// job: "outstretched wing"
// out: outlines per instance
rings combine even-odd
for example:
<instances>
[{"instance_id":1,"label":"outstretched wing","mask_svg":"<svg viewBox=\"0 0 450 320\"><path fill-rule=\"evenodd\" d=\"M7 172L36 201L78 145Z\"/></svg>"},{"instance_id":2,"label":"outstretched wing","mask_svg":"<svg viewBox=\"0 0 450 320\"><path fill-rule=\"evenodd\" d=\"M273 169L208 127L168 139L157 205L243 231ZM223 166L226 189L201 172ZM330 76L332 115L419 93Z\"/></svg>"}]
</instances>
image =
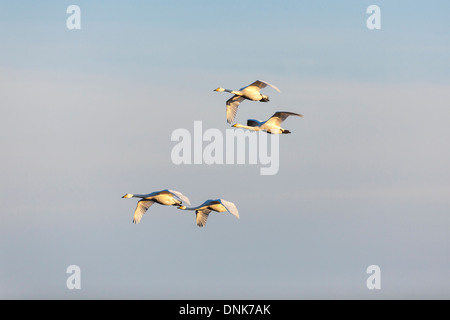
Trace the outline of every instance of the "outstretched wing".
<instances>
[{"instance_id":1,"label":"outstretched wing","mask_svg":"<svg viewBox=\"0 0 450 320\"><path fill-rule=\"evenodd\" d=\"M197 226L202 227L204 227L206 224L207 219L211 210L207 209L203 209L199 210L196 210L196 220Z\"/></svg>"},{"instance_id":2,"label":"outstretched wing","mask_svg":"<svg viewBox=\"0 0 450 320\"><path fill-rule=\"evenodd\" d=\"M168 191L174 195L182 201L182 202L187 204L190 205L190 200L184 195L180 192L168 189L167 191Z\"/></svg>"},{"instance_id":3,"label":"outstretched wing","mask_svg":"<svg viewBox=\"0 0 450 320\"><path fill-rule=\"evenodd\" d=\"M261 89L266 88L264 87L269 86L271 87L277 91L280 92L280 90L275 86L265 81L259 80L258 80L247 86L247 88L250 87L255 87L255 88L258 92Z\"/></svg>"},{"instance_id":4,"label":"outstretched wing","mask_svg":"<svg viewBox=\"0 0 450 320\"><path fill-rule=\"evenodd\" d=\"M237 218L239 219L240 218L238 210L234 203L227 201L223 199L219 199L219 200L224 207L233 215Z\"/></svg>"},{"instance_id":5,"label":"outstretched wing","mask_svg":"<svg viewBox=\"0 0 450 320\"><path fill-rule=\"evenodd\" d=\"M233 97L226 101L226 108L227 122L229 123L233 123L239 105L245 98L241 96L235 95Z\"/></svg>"},{"instance_id":6,"label":"outstretched wing","mask_svg":"<svg viewBox=\"0 0 450 320\"><path fill-rule=\"evenodd\" d=\"M148 209L154 202L150 200L146 200L145 199L138 201L135 211L133 219L133 223L138 224L142 218L145 213Z\"/></svg>"},{"instance_id":7,"label":"outstretched wing","mask_svg":"<svg viewBox=\"0 0 450 320\"><path fill-rule=\"evenodd\" d=\"M291 116L296 116L303 117L303 115L291 112L276 112L271 118L266 121L266 124L270 126L274 125L275 126L280 126L283 121L288 117Z\"/></svg>"}]
</instances>

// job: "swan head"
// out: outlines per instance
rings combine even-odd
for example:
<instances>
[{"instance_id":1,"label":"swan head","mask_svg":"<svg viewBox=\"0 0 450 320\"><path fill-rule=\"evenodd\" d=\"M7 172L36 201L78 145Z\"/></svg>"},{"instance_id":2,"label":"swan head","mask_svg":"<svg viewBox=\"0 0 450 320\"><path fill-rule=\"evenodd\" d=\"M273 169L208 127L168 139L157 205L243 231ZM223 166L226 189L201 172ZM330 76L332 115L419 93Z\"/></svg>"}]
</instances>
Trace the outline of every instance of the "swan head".
<instances>
[{"instance_id":1,"label":"swan head","mask_svg":"<svg viewBox=\"0 0 450 320\"><path fill-rule=\"evenodd\" d=\"M224 92L226 90L223 88L219 87L220 88L216 88L214 91L220 92Z\"/></svg>"},{"instance_id":2,"label":"swan head","mask_svg":"<svg viewBox=\"0 0 450 320\"><path fill-rule=\"evenodd\" d=\"M126 194L121 198L129 198L133 197L133 194Z\"/></svg>"},{"instance_id":3,"label":"swan head","mask_svg":"<svg viewBox=\"0 0 450 320\"><path fill-rule=\"evenodd\" d=\"M180 205L178 208L178 209L185 210L186 208L186 206Z\"/></svg>"}]
</instances>

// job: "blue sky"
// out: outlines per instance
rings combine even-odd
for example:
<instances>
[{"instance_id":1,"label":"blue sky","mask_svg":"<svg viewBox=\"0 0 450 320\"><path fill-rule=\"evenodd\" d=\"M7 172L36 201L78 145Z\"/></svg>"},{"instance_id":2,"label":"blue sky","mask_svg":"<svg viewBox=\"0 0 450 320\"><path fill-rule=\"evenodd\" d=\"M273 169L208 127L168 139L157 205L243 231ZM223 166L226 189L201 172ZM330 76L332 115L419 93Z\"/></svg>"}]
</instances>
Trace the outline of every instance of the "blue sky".
<instances>
[{"instance_id":1,"label":"blue sky","mask_svg":"<svg viewBox=\"0 0 450 320\"><path fill-rule=\"evenodd\" d=\"M99 72L130 72L132 77L141 73L154 72L164 81L164 71L169 72L175 68L223 72L232 68L255 73L262 69L288 75L304 75L310 77L331 77L370 81L375 78L381 81L405 80L426 81L445 81L448 72L447 49L449 27L445 15L447 4L443 1L409 3L404 1L378 3L383 6L382 30L371 32L364 26L368 15L364 12L370 2L350 1L328 3L296 1L288 1L278 4L268 1L259 2L255 8L251 3L230 2L226 5L206 1L170 2L138 2L125 8L120 2L81 2L83 19L81 32L72 32L59 26L65 26L65 16L61 18L60 14L72 2L53 4L49 1L38 6L22 3L6 4L1 12L3 41L12 49L2 52L3 60L11 65L61 70L88 69ZM156 66L147 61L159 61ZM431 55L436 58L423 61Z\"/></svg>"},{"instance_id":2,"label":"blue sky","mask_svg":"<svg viewBox=\"0 0 450 320\"><path fill-rule=\"evenodd\" d=\"M0 121L1 174L0 193L0 298L177 298L181 299L426 298L449 298L449 229L450 155L448 147L450 24L446 16L450 8L446 1L332 1L245 2L177 1L122 2L118 1L40 1L38 5L23 1L0 2L0 86L1 116ZM288 119L284 126L293 133L280 137L280 172L275 176L259 176L259 165L175 165L170 161L171 133L178 128L192 129L194 120L202 120L204 128L228 129L225 119L225 93L212 92L216 87L239 88L259 78L280 87L281 93L265 88L272 101L266 104L243 102L236 119L266 118L279 109L305 114L303 119ZM194 213L154 205L137 226L131 223L136 199L120 199L124 193L145 193L166 188L180 190L195 203L219 197L235 202L242 218L237 220L230 215L211 214L206 228L200 229L194 224ZM377 263L382 271L382 290L371 291L366 288L366 267ZM72 264L81 266L82 290L66 289L66 267ZM66 8L73 3L81 7L81 30L66 29ZM366 29L366 8L373 3L381 7L381 30Z\"/></svg>"}]
</instances>

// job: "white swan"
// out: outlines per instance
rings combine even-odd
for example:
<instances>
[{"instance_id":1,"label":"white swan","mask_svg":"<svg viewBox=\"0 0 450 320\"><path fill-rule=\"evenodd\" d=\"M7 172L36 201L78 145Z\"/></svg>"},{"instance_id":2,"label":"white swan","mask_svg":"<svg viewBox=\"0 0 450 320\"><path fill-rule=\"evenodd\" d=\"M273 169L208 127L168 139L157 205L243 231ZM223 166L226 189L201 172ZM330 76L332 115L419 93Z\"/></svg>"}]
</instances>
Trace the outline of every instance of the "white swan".
<instances>
[{"instance_id":1,"label":"white swan","mask_svg":"<svg viewBox=\"0 0 450 320\"><path fill-rule=\"evenodd\" d=\"M126 194L121 198L133 198L131 197L139 198L143 199L137 202L137 206L135 210L133 219L133 223L138 224L145 213L154 202L158 203L162 205L168 205L179 206L184 202L190 205L189 199L180 192L168 189L154 192L147 194Z\"/></svg>"},{"instance_id":2,"label":"white swan","mask_svg":"<svg viewBox=\"0 0 450 320\"><path fill-rule=\"evenodd\" d=\"M196 214L196 222L199 227L204 227L209 214L211 211L222 212L228 211L237 218L239 219L239 213L237 208L234 203L227 201L223 199L217 199L215 200L207 200L202 204L196 207L179 206L178 209L187 210L195 210Z\"/></svg>"},{"instance_id":3,"label":"white swan","mask_svg":"<svg viewBox=\"0 0 450 320\"><path fill-rule=\"evenodd\" d=\"M294 116L303 117L303 115L295 113L289 112L276 112L272 117L265 121L261 121L252 119L247 119L247 126L242 125L237 123L232 126L234 127L243 128L256 131L265 131L271 134L287 134L292 133L288 130L284 129L280 127L281 123L289 116Z\"/></svg>"},{"instance_id":4,"label":"white swan","mask_svg":"<svg viewBox=\"0 0 450 320\"><path fill-rule=\"evenodd\" d=\"M231 124L234 120L239 104L245 99L254 101L267 102L269 101L269 97L260 93L260 90L268 86L269 86L280 92L280 90L275 86L265 81L257 80L251 84L238 90L238 91L221 88L220 87L214 90L218 92L228 92L234 94L234 96L226 101L227 112L226 110L227 118L227 122Z\"/></svg>"}]
</instances>

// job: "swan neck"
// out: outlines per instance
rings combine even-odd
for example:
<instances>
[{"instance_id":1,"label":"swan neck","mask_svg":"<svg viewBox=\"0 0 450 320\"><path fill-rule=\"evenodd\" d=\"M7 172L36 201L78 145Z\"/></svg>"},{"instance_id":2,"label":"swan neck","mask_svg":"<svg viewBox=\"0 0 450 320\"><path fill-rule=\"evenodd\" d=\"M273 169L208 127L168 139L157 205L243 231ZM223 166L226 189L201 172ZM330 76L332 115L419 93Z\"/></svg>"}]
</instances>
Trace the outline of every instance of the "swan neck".
<instances>
[{"instance_id":1,"label":"swan neck","mask_svg":"<svg viewBox=\"0 0 450 320\"><path fill-rule=\"evenodd\" d=\"M137 198L145 198L149 196L148 194L132 194L132 197Z\"/></svg>"},{"instance_id":2,"label":"swan neck","mask_svg":"<svg viewBox=\"0 0 450 320\"><path fill-rule=\"evenodd\" d=\"M224 91L232 94L241 96L243 94L239 91L237 91L228 89L224 89Z\"/></svg>"},{"instance_id":3,"label":"swan neck","mask_svg":"<svg viewBox=\"0 0 450 320\"><path fill-rule=\"evenodd\" d=\"M242 125L237 123L237 124L234 125L234 127L247 129L255 131L258 131L259 129L259 127L254 127Z\"/></svg>"},{"instance_id":4,"label":"swan neck","mask_svg":"<svg viewBox=\"0 0 450 320\"><path fill-rule=\"evenodd\" d=\"M184 207L180 209L184 210L195 210L199 208L200 207Z\"/></svg>"}]
</instances>

